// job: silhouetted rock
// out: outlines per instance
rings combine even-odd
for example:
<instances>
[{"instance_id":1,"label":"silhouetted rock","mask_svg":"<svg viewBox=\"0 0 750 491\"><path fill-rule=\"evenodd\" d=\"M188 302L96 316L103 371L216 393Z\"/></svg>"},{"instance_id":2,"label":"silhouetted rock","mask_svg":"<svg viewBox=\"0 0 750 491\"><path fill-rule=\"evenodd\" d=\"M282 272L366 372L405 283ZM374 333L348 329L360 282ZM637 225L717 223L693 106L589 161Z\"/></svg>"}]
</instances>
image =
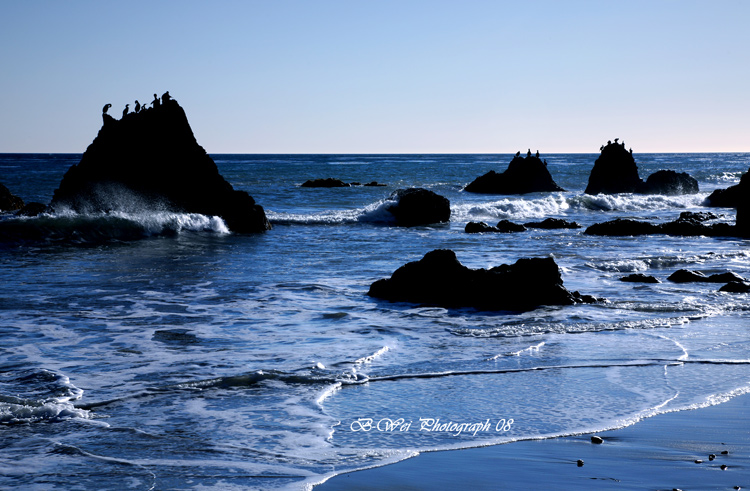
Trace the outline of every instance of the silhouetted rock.
<instances>
[{"instance_id":1,"label":"silhouetted rock","mask_svg":"<svg viewBox=\"0 0 750 491\"><path fill-rule=\"evenodd\" d=\"M536 156L521 157L517 155L513 158L508 167L502 174L491 171L484 175L477 178L464 188L468 192L490 194L524 194L534 192L552 192L564 190L555 183L544 162Z\"/></svg>"},{"instance_id":2,"label":"silhouetted rock","mask_svg":"<svg viewBox=\"0 0 750 491\"><path fill-rule=\"evenodd\" d=\"M681 269L670 275L667 279L670 281L678 283L697 282L704 282L708 281L708 277L702 273L689 270L685 269Z\"/></svg>"},{"instance_id":3,"label":"silhouetted rock","mask_svg":"<svg viewBox=\"0 0 750 491\"><path fill-rule=\"evenodd\" d=\"M364 186L369 187L383 187L387 186L387 184L381 183L376 182L378 181L374 181L364 184Z\"/></svg>"},{"instance_id":4,"label":"silhouetted rock","mask_svg":"<svg viewBox=\"0 0 750 491\"><path fill-rule=\"evenodd\" d=\"M645 222L629 219L615 219L615 220L594 224L587 228L584 233L591 235L616 236L634 236L656 234L660 232L658 226Z\"/></svg>"},{"instance_id":5,"label":"silhouetted rock","mask_svg":"<svg viewBox=\"0 0 750 491\"><path fill-rule=\"evenodd\" d=\"M378 280L371 285L368 296L393 301L440 306L448 308L472 307L482 310L528 311L542 305L568 305L597 301L593 297L572 293L564 288L559 269L553 258L522 258L512 265L503 265L489 269L471 269L461 264L452 250L435 250L426 254L421 260L409 263L397 269L390 278Z\"/></svg>"},{"instance_id":6,"label":"silhouetted rock","mask_svg":"<svg viewBox=\"0 0 750 491\"><path fill-rule=\"evenodd\" d=\"M527 230L524 225L514 223L507 220L500 220L496 226L490 226L484 222L469 222L465 227L465 233L484 233L488 232L499 233L509 233L522 232Z\"/></svg>"},{"instance_id":7,"label":"silhouetted rock","mask_svg":"<svg viewBox=\"0 0 750 491\"><path fill-rule=\"evenodd\" d=\"M697 236L730 237L742 236L738 228L726 223L719 223L707 225L693 219L679 219L661 224L656 224L628 219L618 219L595 224L587 228L584 233L591 235L616 236L633 236L661 234L679 236Z\"/></svg>"},{"instance_id":8,"label":"silhouetted rock","mask_svg":"<svg viewBox=\"0 0 750 491\"><path fill-rule=\"evenodd\" d=\"M29 202L22 207L16 214L18 216L34 217L39 215L43 213L48 213L52 211L49 206L42 203L34 202Z\"/></svg>"},{"instance_id":9,"label":"silhouetted rock","mask_svg":"<svg viewBox=\"0 0 750 491\"><path fill-rule=\"evenodd\" d=\"M594 163L585 192L592 195L598 194L635 193L644 184L638 173L638 168L633 157L632 152L628 152L623 144L609 142L606 146L602 147L600 155Z\"/></svg>"},{"instance_id":10,"label":"silhouetted rock","mask_svg":"<svg viewBox=\"0 0 750 491\"><path fill-rule=\"evenodd\" d=\"M422 188L410 188L395 191L389 198L397 200L396 204L386 209L395 217L397 225L402 226L411 226L424 225L450 221L450 203L448 199L433 192Z\"/></svg>"},{"instance_id":11,"label":"silhouetted rock","mask_svg":"<svg viewBox=\"0 0 750 491\"><path fill-rule=\"evenodd\" d=\"M305 181L300 187L319 188L347 187L350 187L350 184L334 178L328 178L324 179L317 179Z\"/></svg>"},{"instance_id":12,"label":"silhouetted rock","mask_svg":"<svg viewBox=\"0 0 750 491\"><path fill-rule=\"evenodd\" d=\"M686 211L680 213L679 220L693 220L698 222L702 222L717 219L721 216L710 212L694 212Z\"/></svg>"},{"instance_id":13,"label":"silhouetted rock","mask_svg":"<svg viewBox=\"0 0 750 491\"><path fill-rule=\"evenodd\" d=\"M726 283L733 282L743 282L746 280L735 273L731 272L720 273L707 276L702 273L684 269L680 269L668 277L668 280L679 283L692 282Z\"/></svg>"},{"instance_id":14,"label":"silhouetted rock","mask_svg":"<svg viewBox=\"0 0 750 491\"><path fill-rule=\"evenodd\" d=\"M540 222L529 222L524 224L526 228L549 229L576 229L581 228L581 225L576 222L572 221L567 221L562 219L556 218L548 218Z\"/></svg>"},{"instance_id":15,"label":"silhouetted rock","mask_svg":"<svg viewBox=\"0 0 750 491\"><path fill-rule=\"evenodd\" d=\"M465 233L484 233L491 232L496 233L500 231L494 226L491 226L484 222L469 222L465 227Z\"/></svg>"},{"instance_id":16,"label":"silhouetted rock","mask_svg":"<svg viewBox=\"0 0 750 491\"><path fill-rule=\"evenodd\" d=\"M524 225L514 223L508 220L500 220L495 227L499 232L506 233L523 232L527 230Z\"/></svg>"},{"instance_id":17,"label":"silhouetted rock","mask_svg":"<svg viewBox=\"0 0 750 491\"><path fill-rule=\"evenodd\" d=\"M659 170L648 177L646 181L637 192L645 194L677 195L688 194L694 194L699 192L699 188L697 180L686 173L678 173L672 170Z\"/></svg>"},{"instance_id":18,"label":"silhouetted rock","mask_svg":"<svg viewBox=\"0 0 750 491\"><path fill-rule=\"evenodd\" d=\"M653 276L640 273L635 273L624 277L620 277L620 281L626 282L645 283L661 283L658 279Z\"/></svg>"},{"instance_id":19,"label":"silhouetted rock","mask_svg":"<svg viewBox=\"0 0 750 491\"><path fill-rule=\"evenodd\" d=\"M595 162L589 177L589 181L585 191L586 194L609 194L628 193L673 195L698 193L699 189L697 181L686 173L680 173L670 170L660 170L649 176L645 182L640 178L637 165L631 151L626 150L624 144L619 144L616 138L614 143L610 142L601 148L601 153Z\"/></svg>"},{"instance_id":20,"label":"silhouetted rock","mask_svg":"<svg viewBox=\"0 0 750 491\"><path fill-rule=\"evenodd\" d=\"M4 212L13 211L21 209L25 205L22 199L12 194L8 188L2 184L0 184L0 212Z\"/></svg>"},{"instance_id":21,"label":"silhouetted rock","mask_svg":"<svg viewBox=\"0 0 750 491\"><path fill-rule=\"evenodd\" d=\"M221 217L232 232L261 232L271 228L262 208L244 191L235 190L219 173L215 163L196 141L183 108L166 94L161 105L149 110L125 115L119 121L103 113L103 125L94 141L90 144L79 163L68 170L54 194L51 206L56 210L68 208L81 213L121 210L128 211L162 209Z\"/></svg>"},{"instance_id":22,"label":"silhouetted rock","mask_svg":"<svg viewBox=\"0 0 750 491\"><path fill-rule=\"evenodd\" d=\"M723 292L736 293L750 293L750 285L744 282L738 281L732 281L721 287L719 291Z\"/></svg>"},{"instance_id":23,"label":"silhouetted rock","mask_svg":"<svg viewBox=\"0 0 750 491\"><path fill-rule=\"evenodd\" d=\"M718 189L712 192L706 199L706 206L719 207L737 208L742 201L743 196L747 199L750 192L750 170L742 176L739 183L724 189Z\"/></svg>"}]
</instances>

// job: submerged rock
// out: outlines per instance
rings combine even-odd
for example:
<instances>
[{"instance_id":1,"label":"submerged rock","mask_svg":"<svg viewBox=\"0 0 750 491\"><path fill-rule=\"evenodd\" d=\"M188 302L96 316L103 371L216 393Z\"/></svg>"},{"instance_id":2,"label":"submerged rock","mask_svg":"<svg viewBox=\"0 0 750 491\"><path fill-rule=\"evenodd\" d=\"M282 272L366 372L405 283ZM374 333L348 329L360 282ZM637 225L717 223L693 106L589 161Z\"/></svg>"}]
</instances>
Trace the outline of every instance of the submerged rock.
<instances>
[{"instance_id":1,"label":"submerged rock","mask_svg":"<svg viewBox=\"0 0 750 491\"><path fill-rule=\"evenodd\" d=\"M721 287L719 291L723 292L734 293L750 293L750 285L742 281L732 281Z\"/></svg>"},{"instance_id":2,"label":"submerged rock","mask_svg":"<svg viewBox=\"0 0 750 491\"><path fill-rule=\"evenodd\" d=\"M500 231L495 227L491 226L484 222L469 222L465 227L465 233L483 233L492 232L496 233Z\"/></svg>"},{"instance_id":3,"label":"submerged rock","mask_svg":"<svg viewBox=\"0 0 750 491\"><path fill-rule=\"evenodd\" d=\"M635 273L624 277L620 277L620 281L624 282L645 283L661 283L658 279L653 276L640 273Z\"/></svg>"},{"instance_id":4,"label":"submerged rock","mask_svg":"<svg viewBox=\"0 0 750 491\"><path fill-rule=\"evenodd\" d=\"M24 206L24 202L20 197L13 195L7 187L0 183L0 212L16 211L20 209Z\"/></svg>"},{"instance_id":5,"label":"submerged rock","mask_svg":"<svg viewBox=\"0 0 750 491\"><path fill-rule=\"evenodd\" d=\"M661 224L655 224L629 219L617 219L592 225L585 230L584 234L607 236L633 236L661 234L679 236L700 236L727 237L746 236L738 227L723 223L707 225L692 219L679 219Z\"/></svg>"},{"instance_id":6,"label":"submerged rock","mask_svg":"<svg viewBox=\"0 0 750 491\"><path fill-rule=\"evenodd\" d=\"M668 277L669 281L680 283L693 282L725 283L734 282L743 282L746 280L735 273L731 272L720 273L707 276L703 273L684 269L680 269Z\"/></svg>"},{"instance_id":7,"label":"submerged rock","mask_svg":"<svg viewBox=\"0 0 750 491\"><path fill-rule=\"evenodd\" d=\"M547 229L577 229L582 228L581 225L576 222L572 221L567 221L562 219L556 218L548 218L540 222L528 222L523 225L528 228Z\"/></svg>"},{"instance_id":8,"label":"submerged rock","mask_svg":"<svg viewBox=\"0 0 750 491\"><path fill-rule=\"evenodd\" d=\"M386 209L395 217L397 225L402 226L412 226L425 225L450 221L451 207L448 199L429 190L418 188L409 188L395 191L390 197L398 202Z\"/></svg>"},{"instance_id":9,"label":"submerged rock","mask_svg":"<svg viewBox=\"0 0 750 491\"><path fill-rule=\"evenodd\" d=\"M525 226L520 224L517 224L508 220L500 220L495 227L498 231L504 233L508 233L523 232L527 230Z\"/></svg>"},{"instance_id":10,"label":"submerged rock","mask_svg":"<svg viewBox=\"0 0 750 491\"><path fill-rule=\"evenodd\" d=\"M572 293L564 287L559 268L552 258L522 258L512 265L503 265L489 269L471 269L461 264L452 250L433 250L425 255L421 260L409 263L397 269L390 278L378 280L372 284L368 292L369 296L386 300L439 306L448 308L473 307L482 310L528 311L542 305L570 305L578 303L590 303L596 301L593 297Z\"/></svg>"},{"instance_id":11,"label":"submerged rock","mask_svg":"<svg viewBox=\"0 0 750 491\"><path fill-rule=\"evenodd\" d=\"M103 125L94 141L89 145L80 162L67 171L53 197L51 205L55 210L68 208L81 213L93 212L167 210L221 217L232 232L261 232L271 228L263 209L248 193L235 189L219 174L216 164L195 139L183 109L175 100L165 97L162 103L153 108L123 115L122 120L116 120L107 114L103 114Z\"/></svg>"},{"instance_id":12,"label":"submerged rock","mask_svg":"<svg viewBox=\"0 0 750 491\"><path fill-rule=\"evenodd\" d=\"M332 178L327 178L323 179L318 179L308 180L303 183L300 187L317 188L322 188L345 187L350 187L351 185L338 179Z\"/></svg>"},{"instance_id":13,"label":"submerged rock","mask_svg":"<svg viewBox=\"0 0 750 491\"><path fill-rule=\"evenodd\" d=\"M548 192L565 191L556 184L547 168L547 164L537 156L533 156L529 153L526 157L522 157L518 154L513 158L505 172L499 173L492 170L486 174L477 178L464 188L468 192L490 194L524 194L534 192Z\"/></svg>"},{"instance_id":14,"label":"submerged rock","mask_svg":"<svg viewBox=\"0 0 750 491\"><path fill-rule=\"evenodd\" d=\"M626 193L671 195L692 194L699 192L698 181L686 173L680 173L670 170L660 170L649 176L645 182L640 178L637 165L633 157L632 152L625 149L624 143L619 143L617 138L614 143L610 141L607 145L601 147L601 153L595 162L589 177L589 181L585 191L586 194L611 194Z\"/></svg>"},{"instance_id":15,"label":"submerged rock","mask_svg":"<svg viewBox=\"0 0 750 491\"><path fill-rule=\"evenodd\" d=\"M684 269L680 269L671 275L667 278L670 281L678 283L695 282L701 282L708 281L708 277L702 273Z\"/></svg>"},{"instance_id":16,"label":"submerged rock","mask_svg":"<svg viewBox=\"0 0 750 491\"><path fill-rule=\"evenodd\" d=\"M520 224L517 224L507 220L500 220L496 226L490 226L484 222L469 222L465 227L465 233L485 233L489 232L498 233L509 233L522 232L527 230L525 226Z\"/></svg>"},{"instance_id":17,"label":"submerged rock","mask_svg":"<svg viewBox=\"0 0 750 491\"><path fill-rule=\"evenodd\" d=\"M22 207L16 214L17 216L34 217L39 215L43 213L48 213L52 211L50 207L42 203L34 202L29 202Z\"/></svg>"}]
</instances>

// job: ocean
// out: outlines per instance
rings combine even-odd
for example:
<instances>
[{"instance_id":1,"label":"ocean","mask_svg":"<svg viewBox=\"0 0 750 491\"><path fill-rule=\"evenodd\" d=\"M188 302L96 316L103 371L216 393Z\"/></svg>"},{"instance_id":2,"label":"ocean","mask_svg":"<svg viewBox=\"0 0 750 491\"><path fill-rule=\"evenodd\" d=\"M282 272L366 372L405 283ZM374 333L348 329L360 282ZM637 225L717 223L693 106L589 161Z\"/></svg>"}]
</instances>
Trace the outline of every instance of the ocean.
<instances>
[{"instance_id":1,"label":"ocean","mask_svg":"<svg viewBox=\"0 0 750 491\"><path fill-rule=\"evenodd\" d=\"M712 190L735 184L750 165L750 154L635 154L642 179L660 168L688 172L699 181L700 194L680 196L584 195L596 154L545 154L552 177L568 191L508 196L467 194L461 189L480 174L505 170L513 155L212 155L222 175L237 189L248 191L265 209L274 229L257 235L231 234L220 218L142 209L95 215L0 216L0 488L34 490L149 489L306 489L337 474L406 459L424 451L456 449L600 431L630 425L657 414L718 404L750 390L750 308L747 295L720 292L716 283L671 283L666 277L683 267L709 274L731 271L750 279L749 241L736 238L678 237L601 237L584 235L585 226L619 217L668 222L684 211L713 211L732 224L735 210L706 208L703 201ZM555 257L567 289L606 299L595 304L540 308L523 313L447 309L383 301L366 296L370 284L434 249L452 249L466 267L488 268L526 257ZM49 202L65 171L80 160L81 155L0 154L0 181L25 201ZM451 200L451 223L408 228L395 227L386 209L392 192L405 187L425 187ZM584 229L538 230L509 234L466 234L463 227L470 221L536 221L550 216L579 222ZM304 180L329 177L388 186L321 189L300 188ZM659 278L659 284L623 283L619 278L639 271Z\"/></svg>"}]
</instances>

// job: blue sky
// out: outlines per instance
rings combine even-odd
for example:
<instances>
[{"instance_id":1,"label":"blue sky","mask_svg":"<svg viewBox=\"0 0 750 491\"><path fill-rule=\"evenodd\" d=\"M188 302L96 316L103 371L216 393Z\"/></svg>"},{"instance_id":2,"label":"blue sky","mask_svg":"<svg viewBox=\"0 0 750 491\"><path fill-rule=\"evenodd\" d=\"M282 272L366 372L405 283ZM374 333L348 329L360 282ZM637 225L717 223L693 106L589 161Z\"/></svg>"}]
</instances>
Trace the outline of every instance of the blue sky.
<instances>
[{"instance_id":1,"label":"blue sky","mask_svg":"<svg viewBox=\"0 0 750 491\"><path fill-rule=\"evenodd\" d=\"M119 116L126 103L147 102L167 90L185 109L199 143L210 153L508 153L529 148L543 152L597 152L601 144L618 137L637 152L750 151L750 2L722 0L574 1L308 0L130 2L73 1L2 1L0 7L0 152L83 152L101 127L100 110L105 103L113 103L112 114Z\"/></svg>"}]
</instances>

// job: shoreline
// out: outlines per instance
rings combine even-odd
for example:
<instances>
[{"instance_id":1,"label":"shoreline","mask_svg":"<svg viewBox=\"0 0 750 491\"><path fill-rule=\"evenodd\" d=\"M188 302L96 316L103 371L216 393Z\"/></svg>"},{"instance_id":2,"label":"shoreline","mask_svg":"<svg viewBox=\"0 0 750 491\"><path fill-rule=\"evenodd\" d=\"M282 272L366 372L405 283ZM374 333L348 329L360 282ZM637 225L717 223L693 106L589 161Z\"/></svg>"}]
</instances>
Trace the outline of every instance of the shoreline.
<instances>
[{"instance_id":1,"label":"shoreline","mask_svg":"<svg viewBox=\"0 0 750 491\"><path fill-rule=\"evenodd\" d=\"M456 450L426 452L412 458L380 467L339 474L313 487L314 491L401 489L530 489L539 487L553 489L660 489L705 490L750 488L750 394L741 394L724 403L706 407L659 414L624 428L597 433L604 441L600 444L592 443L590 434L549 439L520 441L491 446Z\"/></svg>"}]
</instances>

